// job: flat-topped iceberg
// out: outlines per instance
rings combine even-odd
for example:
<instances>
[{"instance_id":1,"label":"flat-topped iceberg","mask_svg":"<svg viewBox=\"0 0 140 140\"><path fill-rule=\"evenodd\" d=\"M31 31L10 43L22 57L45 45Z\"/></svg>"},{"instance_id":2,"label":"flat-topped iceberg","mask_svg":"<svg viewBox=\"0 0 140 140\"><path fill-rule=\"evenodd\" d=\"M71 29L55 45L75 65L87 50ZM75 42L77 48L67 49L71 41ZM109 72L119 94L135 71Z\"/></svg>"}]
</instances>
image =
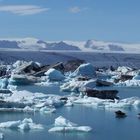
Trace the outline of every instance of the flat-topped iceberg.
<instances>
[{"instance_id":1,"label":"flat-topped iceberg","mask_svg":"<svg viewBox=\"0 0 140 140\"><path fill-rule=\"evenodd\" d=\"M89 132L93 129L92 128L88 126L84 126L72 127L62 127L56 126L58 127L54 127L50 129L49 128L49 132Z\"/></svg>"},{"instance_id":2,"label":"flat-topped iceberg","mask_svg":"<svg viewBox=\"0 0 140 140\"><path fill-rule=\"evenodd\" d=\"M87 126L79 126L76 124L68 120L61 116L59 116L59 117L55 119L54 127L48 130L50 132L89 132L93 129L91 127Z\"/></svg>"},{"instance_id":3,"label":"flat-topped iceberg","mask_svg":"<svg viewBox=\"0 0 140 140\"><path fill-rule=\"evenodd\" d=\"M80 104L87 105L93 107L102 107L107 109L108 108L122 108L126 109L125 108L127 109L133 107L140 107L140 98L136 97L133 97L120 100L113 100L105 99L107 100L97 98L89 97L83 97L85 98L80 98L74 101L75 104Z\"/></svg>"}]
</instances>

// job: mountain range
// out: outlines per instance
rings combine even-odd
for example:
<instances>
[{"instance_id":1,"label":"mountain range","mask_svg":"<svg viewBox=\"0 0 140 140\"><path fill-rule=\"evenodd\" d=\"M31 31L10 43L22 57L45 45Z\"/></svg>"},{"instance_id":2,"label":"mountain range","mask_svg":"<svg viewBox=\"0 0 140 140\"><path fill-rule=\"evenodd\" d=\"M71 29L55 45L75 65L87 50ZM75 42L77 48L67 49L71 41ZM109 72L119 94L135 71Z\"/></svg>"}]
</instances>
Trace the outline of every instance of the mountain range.
<instances>
[{"instance_id":1,"label":"mountain range","mask_svg":"<svg viewBox=\"0 0 140 140\"><path fill-rule=\"evenodd\" d=\"M125 43L111 42L94 40L80 41L65 41L67 40L61 41L46 41L34 38L22 38L20 39L0 39L0 49L7 50L12 49L29 50L46 50L50 51L54 50L59 51L68 51L66 50L73 51L89 51L106 52L127 52L136 53L140 53L140 44L129 43Z\"/></svg>"}]
</instances>

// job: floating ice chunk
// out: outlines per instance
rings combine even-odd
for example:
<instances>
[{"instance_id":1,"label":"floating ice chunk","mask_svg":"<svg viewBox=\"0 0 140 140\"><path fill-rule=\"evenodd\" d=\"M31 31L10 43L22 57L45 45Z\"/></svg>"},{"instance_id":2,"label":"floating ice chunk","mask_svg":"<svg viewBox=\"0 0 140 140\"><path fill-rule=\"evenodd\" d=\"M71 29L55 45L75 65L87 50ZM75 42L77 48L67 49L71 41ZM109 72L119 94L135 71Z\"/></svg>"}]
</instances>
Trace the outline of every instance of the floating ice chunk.
<instances>
[{"instance_id":1,"label":"floating ice chunk","mask_svg":"<svg viewBox=\"0 0 140 140\"><path fill-rule=\"evenodd\" d=\"M95 70L93 66L89 63L85 63L87 64L83 64L78 67L72 74L72 76L81 76L94 77L95 75Z\"/></svg>"},{"instance_id":2,"label":"floating ice chunk","mask_svg":"<svg viewBox=\"0 0 140 140\"><path fill-rule=\"evenodd\" d=\"M133 80L140 80L140 75L137 75L133 77Z\"/></svg>"},{"instance_id":3,"label":"floating ice chunk","mask_svg":"<svg viewBox=\"0 0 140 140\"><path fill-rule=\"evenodd\" d=\"M21 122L24 123L33 123L33 120L30 118L26 118Z\"/></svg>"},{"instance_id":4,"label":"floating ice chunk","mask_svg":"<svg viewBox=\"0 0 140 140\"><path fill-rule=\"evenodd\" d=\"M129 67L123 66L119 67L118 67L117 71L122 72L120 73L126 74L127 72L133 70Z\"/></svg>"},{"instance_id":5,"label":"floating ice chunk","mask_svg":"<svg viewBox=\"0 0 140 140\"><path fill-rule=\"evenodd\" d=\"M41 103L39 103L34 106L37 108L41 108L45 106L45 102Z\"/></svg>"},{"instance_id":6,"label":"floating ice chunk","mask_svg":"<svg viewBox=\"0 0 140 140\"><path fill-rule=\"evenodd\" d=\"M25 118L22 122L21 120L15 121L11 121L0 123L0 128L16 129L26 130L39 129L43 129L43 126L41 124L37 124L33 123L33 120L31 118L27 119L29 118Z\"/></svg>"},{"instance_id":7,"label":"floating ice chunk","mask_svg":"<svg viewBox=\"0 0 140 140\"><path fill-rule=\"evenodd\" d=\"M65 127L61 127L57 126L59 127L54 127L49 129L48 132L64 132Z\"/></svg>"},{"instance_id":8,"label":"floating ice chunk","mask_svg":"<svg viewBox=\"0 0 140 140\"><path fill-rule=\"evenodd\" d=\"M91 127L87 126L81 126L77 127L54 127L48 130L50 132L89 132L93 129Z\"/></svg>"},{"instance_id":9,"label":"floating ice chunk","mask_svg":"<svg viewBox=\"0 0 140 140\"><path fill-rule=\"evenodd\" d=\"M4 128L17 129L18 127L21 123L20 119L19 121L9 121L1 123L0 124L0 128Z\"/></svg>"},{"instance_id":10,"label":"floating ice chunk","mask_svg":"<svg viewBox=\"0 0 140 140\"><path fill-rule=\"evenodd\" d=\"M59 117L55 119L55 124L53 125L58 126L69 127L73 127L78 125L74 123L73 123L70 121L61 116L59 116Z\"/></svg>"},{"instance_id":11,"label":"floating ice chunk","mask_svg":"<svg viewBox=\"0 0 140 140\"><path fill-rule=\"evenodd\" d=\"M22 130L30 130L30 126L29 123L23 123L19 125L18 128Z\"/></svg>"},{"instance_id":12,"label":"floating ice chunk","mask_svg":"<svg viewBox=\"0 0 140 140\"><path fill-rule=\"evenodd\" d=\"M140 107L140 98L137 97L133 97L120 100L114 100L116 101L111 100L107 100L90 97L86 97L88 98L80 98L74 101L75 104L78 104L89 105L93 107L97 107L110 108L127 108L136 107Z\"/></svg>"},{"instance_id":13,"label":"floating ice chunk","mask_svg":"<svg viewBox=\"0 0 140 140\"><path fill-rule=\"evenodd\" d=\"M61 81L65 79L64 75L59 71L55 69L52 68L48 70L45 74L50 80L55 81Z\"/></svg>"},{"instance_id":14,"label":"floating ice chunk","mask_svg":"<svg viewBox=\"0 0 140 140\"><path fill-rule=\"evenodd\" d=\"M55 119L55 123L54 126L56 126L48 130L50 132L88 132L92 130L92 128L88 126L79 126L76 124L68 120L61 116L59 116L59 117Z\"/></svg>"},{"instance_id":15,"label":"floating ice chunk","mask_svg":"<svg viewBox=\"0 0 140 140\"><path fill-rule=\"evenodd\" d=\"M46 100L45 105L49 106L60 107L65 104L58 98L60 97L54 96L54 97L50 97L47 99Z\"/></svg>"},{"instance_id":16,"label":"floating ice chunk","mask_svg":"<svg viewBox=\"0 0 140 140\"><path fill-rule=\"evenodd\" d=\"M9 84L14 85L25 85L32 84L38 81L38 78L30 75L30 77L28 74L28 76L25 74L12 74L9 80Z\"/></svg>"},{"instance_id":17,"label":"floating ice chunk","mask_svg":"<svg viewBox=\"0 0 140 140\"><path fill-rule=\"evenodd\" d=\"M27 105L24 109L23 107L23 112L35 112L35 110L28 106Z\"/></svg>"},{"instance_id":18,"label":"floating ice chunk","mask_svg":"<svg viewBox=\"0 0 140 140\"><path fill-rule=\"evenodd\" d=\"M4 139L4 134L2 133L0 133L0 139Z\"/></svg>"},{"instance_id":19,"label":"floating ice chunk","mask_svg":"<svg viewBox=\"0 0 140 140\"><path fill-rule=\"evenodd\" d=\"M14 68L17 68L26 63L27 62L23 61L17 60L13 65Z\"/></svg>"},{"instance_id":20,"label":"floating ice chunk","mask_svg":"<svg viewBox=\"0 0 140 140\"><path fill-rule=\"evenodd\" d=\"M3 78L1 81L1 89L7 89L8 83L8 78Z\"/></svg>"},{"instance_id":21,"label":"floating ice chunk","mask_svg":"<svg viewBox=\"0 0 140 140\"><path fill-rule=\"evenodd\" d=\"M51 108L44 106L46 107L42 107L40 110L40 112L46 114L53 113L57 110L55 108Z\"/></svg>"},{"instance_id":22,"label":"floating ice chunk","mask_svg":"<svg viewBox=\"0 0 140 140\"><path fill-rule=\"evenodd\" d=\"M125 86L129 87L136 86L140 86L140 80L139 80L131 79L133 80L129 80L122 82L120 82L115 85L119 86Z\"/></svg>"},{"instance_id":23,"label":"floating ice chunk","mask_svg":"<svg viewBox=\"0 0 140 140\"><path fill-rule=\"evenodd\" d=\"M72 101L68 100L67 101L65 105L67 107L72 107L73 105Z\"/></svg>"},{"instance_id":24,"label":"floating ice chunk","mask_svg":"<svg viewBox=\"0 0 140 140\"><path fill-rule=\"evenodd\" d=\"M60 87L62 91L73 92L79 92L79 90L87 87L90 88L95 88L96 84L96 80L92 79L88 81L79 81L75 79L74 79L70 81L66 83L65 83L61 86Z\"/></svg>"}]
</instances>

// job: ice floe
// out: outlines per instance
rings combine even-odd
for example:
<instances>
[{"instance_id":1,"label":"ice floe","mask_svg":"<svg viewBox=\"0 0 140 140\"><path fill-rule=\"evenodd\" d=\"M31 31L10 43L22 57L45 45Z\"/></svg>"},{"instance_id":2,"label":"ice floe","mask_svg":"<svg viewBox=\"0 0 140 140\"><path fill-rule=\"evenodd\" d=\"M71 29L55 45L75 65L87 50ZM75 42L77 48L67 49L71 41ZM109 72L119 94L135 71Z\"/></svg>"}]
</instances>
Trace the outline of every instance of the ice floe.
<instances>
[{"instance_id":1,"label":"ice floe","mask_svg":"<svg viewBox=\"0 0 140 140\"><path fill-rule=\"evenodd\" d=\"M62 91L71 92L78 92L83 88L95 88L96 84L96 80L94 79L93 79L86 81L78 81L77 79L73 79L70 81L65 83L61 86L60 87Z\"/></svg>"},{"instance_id":2,"label":"ice floe","mask_svg":"<svg viewBox=\"0 0 140 140\"><path fill-rule=\"evenodd\" d=\"M81 98L79 99L74 101L75 104L77 104L90 105L92 107L96 107L111 108L125 108L123 109L127 108L126 109L134 107L140 107L140 98L136 97L133 97L120 100L109 100L105 99L107 100L101 99L90 97L83 97L85 98Z\"/></svg>"},{"instance_id":3,"label":"ice floe","mask_svg":"<svg viewBox=\"0 0 140 140\"><path fill-rule=\"evenodd\" d=\"M56 110L56 109L52 107L53 108L47 107L45 107L47 106L40 108L40 112L44 114L54 113Z\"/></svg>"},{"instance_id":4,"label":"ice floe","mask_svg":"<svg viewBox=\"0 0 140 140\"><path fill-rule=\"evenodd\" d=\"M52 132L89 132L93 129L89 126L79 126L76 124L72 122L61 116L59 116L59 117L55 119L54 127L51 128L47 131Z\"/></svg>"},{"instance_id":5,"label":"ice floe","mask_svg":"<svg viewBox=\"0 0 140 140\"><path fill-rule=\"evenodd\" d=\"M30 118L25 118L25 119L21 121L22 120L14 121L9 121L0 123L0 129L14 129L27 130L42 129L44 129L43 125L34 123L32 119Z\"/></svg>"},{"instance_id":6,"label":"ice floe","mask_svg":"<svg viewBox=\"0 0 140 140\"><path fill-rule=\"evenodd\" d=\"M4 139L4 134L2 133L0 133L0 139Z\"/></svg>"}]
</instances>

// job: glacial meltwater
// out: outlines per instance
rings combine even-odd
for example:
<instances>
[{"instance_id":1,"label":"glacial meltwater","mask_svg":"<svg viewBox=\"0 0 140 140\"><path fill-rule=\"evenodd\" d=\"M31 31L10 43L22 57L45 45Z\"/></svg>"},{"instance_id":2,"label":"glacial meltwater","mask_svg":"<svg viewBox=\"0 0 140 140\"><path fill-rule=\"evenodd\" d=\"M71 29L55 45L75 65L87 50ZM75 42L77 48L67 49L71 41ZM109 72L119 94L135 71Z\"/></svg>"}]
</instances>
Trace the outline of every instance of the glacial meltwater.
<instances>
[{"instance_id":1,"label":"glacial meltwater","mask_svg":"<svg viewBox=\"0 0 140 140\"><path fill-rule=\"evenodd\" d=\"M127 114L127 117L123 118L116 118L114 112L118 109L110 108L106 109L106 108L95 107L77 104L72 107L67 107L63 106L57 109L55 113L46 114L42 114L37 112L33 113L8 113L4 113L4 112L0 114L0 122L13 121L22 120L25 118L32 118L32 120L36 123L41 124L45 127L44 128L43 130L35 130L25 131L13 129L0 129L0 132L4 133L5 137L3 138L6 140L17 140L15 139L22 140L43 140L47 139L54 140L105 140L139 140L140 138L140 119L136 116L140 112L140 108L120 109L123 111ZM54 123L55 118L60 117L58 116L62 116L75 123L79 125L89 126L92 127L92 131L87 133L83 132L71 132L67 133L63 132L62 133L58 132L56 133L52 132L48 132L48 131L52 126ZM140 88L134 87L114 87L119 90L119 97L122 98L132 97L135 96L140 97ZM47 89L45 87L35 86L25 86L21 87L18 87L18 90L28 90L34 92L39 92L46 93ZM55 94L55 90L54 93L52 94Z\"/></svg>"}]
</instances>

